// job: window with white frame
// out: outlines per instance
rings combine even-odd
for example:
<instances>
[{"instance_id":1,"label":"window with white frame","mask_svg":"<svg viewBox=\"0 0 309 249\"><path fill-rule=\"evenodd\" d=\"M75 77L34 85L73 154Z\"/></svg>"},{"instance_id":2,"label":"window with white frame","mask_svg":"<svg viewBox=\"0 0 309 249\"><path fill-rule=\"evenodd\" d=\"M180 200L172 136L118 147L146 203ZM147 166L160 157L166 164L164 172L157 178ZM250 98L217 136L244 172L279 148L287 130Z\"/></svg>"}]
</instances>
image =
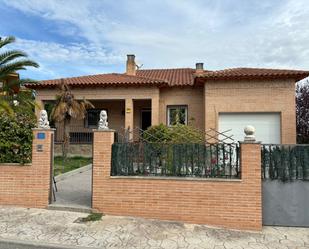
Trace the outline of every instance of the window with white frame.
<instances>
[{"instance_id":1,"label":"window with white frame","mask_svg":"<svg viewBox=\"0 0 309 249\"><path fill-rule=\"evenodd\" d=\"M186 105L176 105L172 106L167 106L167 125L170 126L178 124L182 124L187 125L188 117L188 113L187 109L188 109Z\"/></svg>"}]
</instances>

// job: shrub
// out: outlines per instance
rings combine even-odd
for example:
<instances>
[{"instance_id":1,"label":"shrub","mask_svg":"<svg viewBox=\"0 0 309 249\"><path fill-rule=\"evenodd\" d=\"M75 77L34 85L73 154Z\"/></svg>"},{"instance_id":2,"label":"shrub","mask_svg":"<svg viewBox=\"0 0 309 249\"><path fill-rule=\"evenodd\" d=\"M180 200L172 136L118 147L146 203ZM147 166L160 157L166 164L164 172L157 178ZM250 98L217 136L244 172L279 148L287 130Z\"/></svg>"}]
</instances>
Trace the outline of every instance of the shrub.
<instances>
[{"instance_id":1,"label":"shrub","mask_svg":"<svg viewBox=\"0 0 309 249\"><path fill-rule=\"evenodd\" d=\"M143 139L148 142L171 143L179 143L177 144L186 143L203 143L205 140L205 134L201 131L194 127L189 125L185 125L179 124L169 127L163 124L159 124L161 125L153 126L149 127L143 134Z\"/></svg>"},{"instance_id":2,"label":"shrub","mask_svg":"<svg viewBox=\"0 0 309 249\"><path fill-rule=\"evenodd\" d=\"M33 114L20 113L16 113L13 117L5 114L0 114L0 163L20 163L22 164L31 162L32 149L32 145L33 135L32 130L35 126L36 120Z\"/></svg>"},{"instance_id":3,"label":"shrub","mask_svg":"<svg viewBox=\"0 0 309 249\"><path fill-rule=\"evenodd\" d=\"M201 131L194 127L189 125L188 126L186 125L179 124L174 126L173 125L170 129L170 132L173 144L174 143L203 143L205 140L205 134Z\"/></svg>"},{"instance_id":4,"label":"shrub","mask_svg":"<svg viewBox=\"0 0 309 249\"><path fill-rule=\"evenodd\" d=\"M148 142L169 142L171 141L170 132L169 128L163 124L159 124L159 125L149 127L143 134L143 139Z\"/></svg>"}]
</instances>

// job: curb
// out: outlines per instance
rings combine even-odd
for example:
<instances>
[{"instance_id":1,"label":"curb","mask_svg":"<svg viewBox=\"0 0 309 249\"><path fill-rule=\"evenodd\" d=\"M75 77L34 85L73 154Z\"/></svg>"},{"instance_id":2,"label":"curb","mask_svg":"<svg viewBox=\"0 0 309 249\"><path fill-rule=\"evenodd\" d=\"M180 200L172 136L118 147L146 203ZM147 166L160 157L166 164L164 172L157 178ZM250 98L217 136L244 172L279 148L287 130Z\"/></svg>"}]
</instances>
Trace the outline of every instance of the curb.
<instances>
[{"instance_id":1,"label":"curb","mask_svg":"<svg viewBox=\"0 0 309 249\"><path fill-rule=\"evenodd\" d=\"M47 209L50 210L66 211L73 212L85 213L89 213L89 214L93 212L93 209L91 207L79 206L78 205L74 206L70 205L69 205L52 204L48 205Z\"/></svg>"},{"instance_id":2,"label":"curb","mask_svg":"<svg viewBox=\"0 0 309 249\"><path fill-rule=\"evenodd\" d=\"M0 245L2 244L10 246L12 246L7 248L11 249L15 248L28 249L30 245L32 248L43 249L99 249L101 248L93 247L86 247L77 245L71 246L73 245L64 245L52 243L45 242L31 241L27 241L12 239L6 239L0 238Z\"/></svg>"},{"instance_id":3,"label":"curb","mask_svg":"<svg viewBox=\"0 0 309 249\"><path fill-rule=\"evenodd\" d=\"M77 174L82 173L84 172L92 169L92 164L88 164L90 165L87 165L77 169L64 173L57 176L55 176L55 178L56 182L57 182L67 179L67 178Z\"/></svg>"}]
</instances>

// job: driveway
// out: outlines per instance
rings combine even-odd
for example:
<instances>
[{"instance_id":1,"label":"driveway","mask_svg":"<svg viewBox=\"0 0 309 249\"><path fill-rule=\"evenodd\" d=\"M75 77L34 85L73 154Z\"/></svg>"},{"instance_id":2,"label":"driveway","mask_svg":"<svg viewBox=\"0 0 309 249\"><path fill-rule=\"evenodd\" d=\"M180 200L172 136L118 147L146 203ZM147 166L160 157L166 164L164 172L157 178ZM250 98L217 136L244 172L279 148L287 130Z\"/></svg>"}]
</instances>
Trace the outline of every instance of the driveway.
<instances>
[{"instance_id":1,"label":"driveway","mask_svg":"<svg viewBox=\"0 0 309 249\"><path fill-rule=\"evenodd\" d=\"M92 172L91 168L79 173L79 169L74 171L76 173L72 174L71 172L67 173L65 177L61 177L61 180L56 177L58 192L56 192L56 201L52 204L57 205L76 207L91 207L91 194L92 196L91 190Z\"/></svg>"},{"instance_id":2,"label":"driveway","mask_svg":"<svg viewBox=\"0 0 309 249\"><path fill-rule=\"evenodd\" d=\"M15 208L0 206L0 240L9 240L26 241L30 243L55 244L61 244L65 246L69 246L103 248L134 248L138 249L143 248L166 248L170 249L177 248L186 248L237 249L243 248L248 249L264 248L297 249L309 248L309 228L264 227L262 232L247 232L213 228L201 225L188 224L126 217L104 216L101 221L82 223L75 222L78 218L87 216L87 214L82 213L37 209Z\"/></svg>"}]
</instances>

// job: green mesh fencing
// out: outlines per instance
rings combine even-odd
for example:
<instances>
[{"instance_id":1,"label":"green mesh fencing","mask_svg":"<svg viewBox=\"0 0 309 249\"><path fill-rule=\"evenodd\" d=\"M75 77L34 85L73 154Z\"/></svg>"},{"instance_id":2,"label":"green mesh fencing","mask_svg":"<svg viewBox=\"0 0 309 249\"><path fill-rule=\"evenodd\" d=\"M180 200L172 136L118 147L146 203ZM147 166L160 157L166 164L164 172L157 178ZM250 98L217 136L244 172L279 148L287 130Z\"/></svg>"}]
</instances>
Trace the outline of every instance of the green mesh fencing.
<instances>
[{"instance_id":1,"label":"green mesh fencing","mask_svg":"<svg viewBox=\"0 0 309 249\"><path fill-rule=\"evenodd\" d=\"M262 159L262 178L267 179L287 181L292 180L309 180L309 145L296 145L262 145L261 155Z\"/></svg>"},{"instance_id":2,"label":"green mesh fencing","mask_svg":"<svg viewBox=\"0 0 309 249\"><path fill-rule=\"evenodd\" d=\"M127 143L114 143L112 147L112 163L111 176L163 176L186 177L222 178L240 178L239 153L239 144L202 144L188 143L184 144L166 143L152 143L140 142L136 143L131 142Z\"/></svg>"}]
</instances>

